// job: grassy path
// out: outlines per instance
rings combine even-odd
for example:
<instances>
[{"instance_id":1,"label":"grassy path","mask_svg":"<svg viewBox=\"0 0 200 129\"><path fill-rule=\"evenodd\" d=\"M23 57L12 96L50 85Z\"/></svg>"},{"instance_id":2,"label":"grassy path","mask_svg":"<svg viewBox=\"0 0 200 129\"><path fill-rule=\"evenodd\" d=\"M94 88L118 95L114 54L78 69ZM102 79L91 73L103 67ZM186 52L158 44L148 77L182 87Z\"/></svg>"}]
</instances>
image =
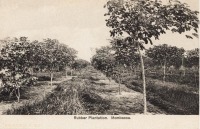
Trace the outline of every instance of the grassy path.
<instances>
[{"instance_id":1,"label":"grassy path","mask_svg":"<svg viewBox=\"0 0 200 129\"><path fill-rule=\"evenodd\" d=\"M118 86L119 84L113 81L111 81L110 86L108 80L103 80L103 83L104 81L106 85L102 87L102 86L98 88L99 91L103 90L103 92L99 92L99 95L103 98L110 101L111 102L111 106L109 110L108 109L107 114L120 115L128 115L141 114L143 111L143 95L140 93L132 90L121 84L121 91L122 89L121 96L118 92ZM148 103L148 110L149 108L148 114L165 114L164 112L159 109L159 108ZM101 79L100 81L102 81Z\"/></svg>"},{"instance_id":2,"label":"grassy path","mask_svg":"<svg viewBox=\"0 0 200 129\"><path fill-rule=\"evenodd\" d=\"M111 80L111 82L102 74L100 75L104 77L99 77L101 78L105 78L102 80L94 81L95 86L93 87L98 95L102 97L104 99L110 101L110 106L109 110L106 111L106 114L111 115L119 115L117 114L123 115L127 115L142 114L143 112L143 95L139 92L137 92L126 87L125 85L121 84L121 96L118 91L119 84L117 83L113 80ZM161 110L157 107L149 103L148 104L148 110L149 108L148 114L166 114L165 112Z\"/></svg>"}]
</instances>

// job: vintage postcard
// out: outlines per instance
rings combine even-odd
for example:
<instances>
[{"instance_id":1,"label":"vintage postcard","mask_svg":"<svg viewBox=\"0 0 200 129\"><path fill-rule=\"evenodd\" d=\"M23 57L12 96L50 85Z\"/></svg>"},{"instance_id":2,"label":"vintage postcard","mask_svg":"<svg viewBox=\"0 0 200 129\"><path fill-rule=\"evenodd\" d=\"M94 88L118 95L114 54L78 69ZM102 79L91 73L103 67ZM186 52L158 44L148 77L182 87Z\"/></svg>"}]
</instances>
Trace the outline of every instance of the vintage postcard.
<instances>
[{"instance_id":1,"label":"vintage postcard","mask_svg":"<svg viewBox=\"0 0 200 129\"><path fill-rule=\"evenodd\" d=\"M199 129L199 93L199 0L0 0L0 129L81 129L79 128L88 129Z\"/></svg>"}]
</instances>

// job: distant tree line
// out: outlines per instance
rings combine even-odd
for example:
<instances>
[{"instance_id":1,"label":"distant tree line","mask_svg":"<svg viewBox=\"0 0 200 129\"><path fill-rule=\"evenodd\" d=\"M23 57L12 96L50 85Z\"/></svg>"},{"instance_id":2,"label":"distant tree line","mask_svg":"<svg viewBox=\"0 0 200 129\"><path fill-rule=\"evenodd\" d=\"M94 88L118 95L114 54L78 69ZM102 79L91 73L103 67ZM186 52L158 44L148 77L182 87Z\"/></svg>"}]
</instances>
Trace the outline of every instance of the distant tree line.
<instances>
[{"instance_id":1,"label":"distant tree line","mask_svg":"<svg viewBox=\"0 0 200 129\"><path fill-rule=\"evenodd\" d=\"M150 70L153 69L163 69L163 81L165 81L165 76L166 70L170 70L172 69L181 71L186 69L187 68L196 68L196 72L199 68L199 50L198 48L191 50L186 51L182 48L179 48L175 46L171 46L166 44L161 44L163 45L157 45L145 50L144 56L145 68ZM120 71L120 65L124 68L132 70L130 71L136 73L136 68L137 70L140 63L139 62L139 54L133 50L132 49L133 52L129 55L124 56L119 54L118 53L118 48L117 50L115 46L104 46L96 50L96 54L93 56L91 62L94 67L99 70L103 72L108 78L117 74L117 72L121 73L124 71ZM119 50L122 51L124 50Z\"/></svg>"}]
</instances>

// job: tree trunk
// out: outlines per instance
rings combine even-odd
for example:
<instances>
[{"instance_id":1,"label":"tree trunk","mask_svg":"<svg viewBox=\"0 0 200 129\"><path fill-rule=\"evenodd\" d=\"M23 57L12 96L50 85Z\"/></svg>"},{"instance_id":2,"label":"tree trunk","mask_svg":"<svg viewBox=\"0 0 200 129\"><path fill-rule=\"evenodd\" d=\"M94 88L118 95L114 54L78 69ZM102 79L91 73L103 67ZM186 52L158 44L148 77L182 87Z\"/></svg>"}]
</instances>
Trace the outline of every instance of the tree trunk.
<instances>
[{"instance_id":1,"label":"tree trunk","mask_svg":"<svg viewBox=\"0 0 200 129\"><path fill-rule=\"evenodd\" d=\"M67 72L68 72L66 68L66 79L68 77Z\"/></svg>"},{"instance_id":2,"label":"tree trunk","mask_svg":"<svg viewBox=\"0 0 200 129\"><path fill-rule=\"evenodd\" d=\"M33 75L33 67L31 67L30 69L29 67L30 75Z\"/></svg>"},{"instance_id":3,"label":"tree trunk","mask_svg":"<svg viewBox=\"0 0 200 129\"><path fill-rule=\"evenodd\" d=\"M44 87L44 99L46 96L46 84Z\"/></svg>"},{"instance_id":4,"label":"tree trunk","mask_svg":"<svg viewBox=\"0 0 200 129\"><path fill-rule=\"evenodd\" d=\"M16 90L14 89L10 92L9 96L9 100L10 100L12 96L14 91Z\"/></svg>"},{"instance_id":5,"label":"tree trunk","mask_svg":"<svg viewBox=\"0 0 200 129\"><path fill-rule=\"evenodd\" d=\"M108 77L109 83L109 87L111 84L111 77Z\"/></svg>"},{"instance_id":6,"label":"tree trunk","mask_svg":"<svg viewBox=\"0 0 200 129\"><path fill-rule=\"evenodd\" d=\"M136 77L137 73L136 70L137 68L135 66L134 70L134 74Z\"/></svg>"},{"instance_id":7,"label":"tree trunk","mask_svg":"<svg viewBox=\"0 0 200 129\"><path fill-rule=\"evenodd\" d=\"M20 100L20 88L17 89L18 95L18 103Z\"/></svg>"},{"instance_id":8,"label":"tree trunk","mask_svg":"<svg viewBox=\"0 0 200 129\"><path fill-rule=\"evenodd\" d=\"M20 88L18 87L15 91L15 92L17 99L18 104L20 101ZM16 90L17 90L17 91L16 92Z\"/></svg>"},{"instance_id":9,"label":"tree trunk","mask_svg":"<svg viewBox=\"0 0 200 129\"><path fill-rule=\"evenodd\" d=\"M133 67L135 66L131 66L131 71L133 74L133 75L137 76L137 72L136 74L137 70L137 66Z\"/></svg>"},{"instance_id":10,"label":"tree trunk","mask_svg":"<svg viewBox=\"0 0 200 129\"><path fill-rule=\"evenodd\" d=\"M129 76L133 75L133 66L130 66L130 68L131 72L129 72Z\"/></svg>"},{"instance_id":11,"label":"tree trunk","mask_svg":"<svg viewBox=\"0 0 200 129\"><path fill-rule=\"evenodd\" d=\"M164 71L163 72L164 74L163 79L163 83L165 83L166 73L166 58L164 61L164 66L163 67Z\"/></svg>"},{"instance_id":12,"label":"tree trunk","mask_svg":"<svg viewBox=\"0 0 200 129\"><path fill-rule=\"evenodd\" d=\"M183 78L185 76L185 72L184 61L184 57L182 57L182 62L183 74Z\"/></svg>"},{"instance_id":13,"label":"tree trunk","mask_svg":"<svg viewBox=\"0 0 200 129\"><path fill-rule=\"evenodd\" d=\"M53 73L51 71L50 75L51 81L51 87L52 85L53 77Z\"/></svg>"},{"instance_id":14,"label":"tree trunk","mask_svg":"<svg viewBox=\"0 0 200 129\"><path fill-rule=\"evenodd\" d=\"M144 64L142 55L140 49L139 45L138 44L138 49L141 63L142 76L143 84L143 97L144 109L144 113L146 116L147 112L147 108L146 95L146 84L145 75Z\"/></svg>"},{"instance_id":15,"label":"tree trunk","mask_svg":"<svg viewBox=\"0 0 200 129\"><path fill-rule=\"evenodd\" d=\"M71 68L71 76L73 76L73 72Z\"/></svg>"},{"instance_id":16,"label":"tree trunk","mask_svg":"<svg viewBox=\"0 0 200 129\"><path fill-rule=\"evenodd\" d=\"M118 85L119 83L119 95L121 95L121 83L120 85L121 81L120 76L118 76L119 81Z\"/></svg>"},{"instance_id":17,"label":"tree trunk","mask_svg":"<svg viewBox=\"0 0 200 129\"><path fill-rule=\"evenodd\" d=\"M194 71L195 84L196 87L197 85L196 74Z\"/></svg>"}]
</instances>

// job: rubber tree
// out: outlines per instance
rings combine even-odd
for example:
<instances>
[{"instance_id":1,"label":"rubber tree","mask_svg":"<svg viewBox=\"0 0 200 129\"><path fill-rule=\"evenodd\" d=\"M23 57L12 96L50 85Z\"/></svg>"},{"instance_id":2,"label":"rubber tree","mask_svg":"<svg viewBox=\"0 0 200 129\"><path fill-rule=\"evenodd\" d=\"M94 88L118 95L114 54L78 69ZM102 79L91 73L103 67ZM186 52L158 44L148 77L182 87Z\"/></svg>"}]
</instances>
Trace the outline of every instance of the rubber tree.
<instances>
[{"instance_id":1,"label":"rubber tree","mask_svg":"<svg viewBox=\"0 0 200 129\"><path fill-rule=\"evenodd\" d=\"M105 13L106 19L106 26L111 27L110 34L111 38L112 37L122 36L129 39L127 40L131 46L127 45L127 47L136 47L140 55L141 66L143 82L144 96L144 114L148 113L147 112L146 93L145 73L143 61L143 57L140 51L145 48L145 44L153 44L151 38L159 39L161 34L165 34L167 30L174 32L182 33L186 31L190 31L190 30L194 31L193 35L198 35L198 11L193 11L185 4L183 4L177 0L174 1L172 0L167 4L163 5L161 1L141 0L129 0L125 1L119 0L109 0L104 7L107 8L107 13ZM187 38L192 38L192 35L186 35Z\"/></svg>"},{"instance_id":2,"label":"rubber tree","mask_svg":"<svg viewBox=\"0 0 200 129\"><path fill-rule=\"evenodd\" d=\"M182 64L182 55L184 54L185 50L183 48L179 48L175 46L171 46L166 44L161 44L163 45L158 45L150 48L146 50L146 53L145 53L147 57L151 58L153 61L155 66L158 65L158 66L162 66L163 68L163 81L165 84L166 72L166 67L172 66L176 66L177 68L181 66Z\"/></svg>"},{"instance_id":3,"label":"rubber tree","mask_svg":"<svg viewBox=\"0 0 200 129\"><path fill-rule=\"evenodd\" d=\"M77 51L75 49L71 48L67 48L67 50L64 46L65 50L64 48L66 54L67 52L68 54L68 59L69 61L67 66L72 69L70 69L71 76L73 76L73 68L72 67L74 63L76 58L77 58ZM67 69L66 71L66 77L67 75Z\"/></svg>"},{"instance_id":4,"label":"rubber tree","mask_svg":"<svg viewBox=\"0 0 200 129\"><path fill-rule=\"evenodd\" d=\"M127 45L126 38L125 40L121 38L116 38L110 41L110 42L115 53L114 54L115 56L115 60L119 62L119 64L120 64L125 67L130 67L133 72L134 70L134 75L136 75L136 69L139 64L140 57L138 51L137 53L137 49L134 47L126 47L128 46L123 44L126 43Z\"/></svg>"},{"instance_id":5,"label":"rubber tree","mask_svg":"<svg viewBox=\"0 0 200 129\"><path fill-rule=\"evenodd\" d=\"M42 54L41 54L39 58L40 58L39 64L41 69L45 69L49 71L50 75L50 83L52 87L53 75L54 77L54 72L60 68L65 68L67 64L68 66L70 62L74 58L76 53L75 50L71 51L72 48L70 48L67 46L63 44L59 43L59 41L55 39L51 39L47 38L49 39L44 39L44 41L40 43L41 45Z\"/></svg>"},{"instance_id":6,"label":"rubber tree","mask_svg":"<svg viewBox=\"0 0 200 129\"><path fill-rule=\"evenodd\" d=\"M16 97L18 102L20 101L21 92L20 92L22 87L25 86L26 86L24 82L26 82L29 76L28 68L34 64L28 56L31 51L30 43L27 39L26 37L21 37L18 39L19 38L15 38L12 40L8 40L5 46L2 48L1 53L1 66L4 71L2 74L3 74L4 85L7 90L10 91L10 96L14 93Z\"/></svg>"},{"instance_id":7,"label":"rubber tree","mask_svg":"<svg viewBox=\"0 0 200 129\"><path fill-rule=\"evenodd\" d=\"M116 38L112 40L111 41L112 49L113 49L115 53L114 52L116 65L117 67L116 66L116 71L115 73L118 78L119 86L119 94L121 94L121 86L120 84L124 75L124 71L127 70L127 67L131 67L131 69L132 71L134 66L134 72L136 76L136 67L137 67L139 63L138 62L140 58L139 59L139 54L137 53L137 49L134 47L127 47L127 45L124 45L125 43L128 44L128 41L127 43L125 38L125 40L120 38Z\"/></svg>"}]
</instances>

